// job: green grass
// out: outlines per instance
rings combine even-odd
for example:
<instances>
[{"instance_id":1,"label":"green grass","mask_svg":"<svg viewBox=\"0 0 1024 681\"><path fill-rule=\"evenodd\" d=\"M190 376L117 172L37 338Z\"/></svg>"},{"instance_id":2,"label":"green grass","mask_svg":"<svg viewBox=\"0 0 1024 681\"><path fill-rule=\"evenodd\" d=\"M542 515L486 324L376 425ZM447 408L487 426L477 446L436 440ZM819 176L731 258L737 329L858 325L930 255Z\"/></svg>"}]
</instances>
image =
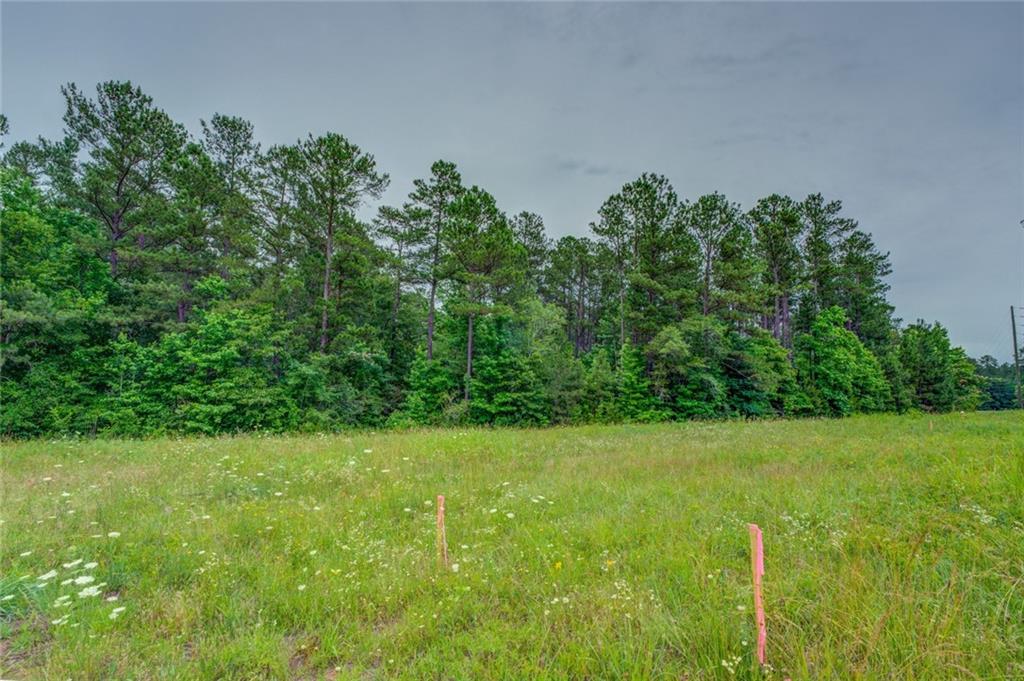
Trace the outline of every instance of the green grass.
<instances>
[{"instance_id":1,"label":"green grass","mask_svg":"<svg viewBox=\"0 0 1024 681\"><path fill-rule=\"evenodd\" d=\"M421 432L317 436L7 443L3 446L2 548L0 556L0 678L123 679L236 678L668 679L757 678L747 522L760 523L765 540L769 678L1024 679L1024 418L1018 413L863 418L847 420ZM435 550L435 496L446 494L452 571L439 568ZM99 596L77 595L98 584ZM93 576L92 584L61 583Z\"/></svg>"}]
</instances>

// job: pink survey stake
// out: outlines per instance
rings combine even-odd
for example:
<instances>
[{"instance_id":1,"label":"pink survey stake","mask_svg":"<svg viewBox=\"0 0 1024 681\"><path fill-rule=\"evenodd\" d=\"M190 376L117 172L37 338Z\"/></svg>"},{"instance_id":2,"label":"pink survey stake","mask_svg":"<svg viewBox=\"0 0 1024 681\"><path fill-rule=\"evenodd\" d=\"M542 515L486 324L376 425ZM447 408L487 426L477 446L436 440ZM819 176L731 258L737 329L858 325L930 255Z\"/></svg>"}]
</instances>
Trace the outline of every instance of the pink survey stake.
<instances>
[{"instance_id":1,"label":"pink survey stake","mask_svg":"<svg viewBox=\"0 0 1024 681\"><path fill-rule=\"evenodd\" d=\"M766 621L763 603L762 584L762 579L764 572L764 557L762 535L761 529L755 524L748 524L751 542L751 556L754 592L754 601L757 632L757 657L759 664L765 665L766 634Z\"/></svg>"},{"instance_id":2,"label":"pink survey stake","mask_svg":"<svg viewBox=\"0 0 1024 681\"><path fill-rule=\"evenodd\" d=\"M445 522L445 499L444 495L438 495L437 500L437 544L439 561L444 567L448 566L447 544Z\"/></svg>"}]
</instances>

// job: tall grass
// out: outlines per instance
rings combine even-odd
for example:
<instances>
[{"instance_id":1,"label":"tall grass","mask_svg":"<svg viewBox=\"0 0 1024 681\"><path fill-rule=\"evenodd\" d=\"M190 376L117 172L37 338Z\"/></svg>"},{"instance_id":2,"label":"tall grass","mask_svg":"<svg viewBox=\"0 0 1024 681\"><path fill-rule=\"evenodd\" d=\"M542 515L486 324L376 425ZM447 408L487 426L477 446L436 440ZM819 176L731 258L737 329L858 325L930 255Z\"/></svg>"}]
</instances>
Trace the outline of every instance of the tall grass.
<instances>
[{"instance_id":1,"label":"tall grass","mask_svg":"<svg viewBox=\"0 0 1024 681\"><path fill-rule=\"evenodd\" d=\"M4 445L0 575L0 678L146 679L227 678L677 679L1024 678L1024 419L1007 414L860 417L847 420L419 432L295 437L35 442ZM764 529L769 670L757 669L747 522ZM439 570L435 545L435 497L446 494L450 570Z\"/></svg>"}]
</instances>

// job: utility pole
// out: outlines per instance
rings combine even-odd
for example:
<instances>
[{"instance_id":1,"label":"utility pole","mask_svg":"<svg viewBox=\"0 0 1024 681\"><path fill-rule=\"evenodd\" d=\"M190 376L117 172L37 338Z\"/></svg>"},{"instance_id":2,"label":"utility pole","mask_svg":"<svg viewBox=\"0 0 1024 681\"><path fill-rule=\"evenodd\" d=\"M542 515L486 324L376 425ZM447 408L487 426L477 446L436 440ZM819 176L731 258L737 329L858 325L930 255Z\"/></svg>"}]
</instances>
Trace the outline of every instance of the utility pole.
<instances>
[{"instance_id":1,"label":"utility pole","mask_svg":"<svg viewBox=\"0 0 1024 681\"><path fill-rule=\"evenodd\" d=\"M1016 324L1014 307L1011 304L1010 308L1012 336L1013 338L1013 346L1016 386L1016 391L1019 408L1024 409L1024 392L1022 392L1021 379L1020 354L1018 350Z\"/></svg>"}]
</instances>

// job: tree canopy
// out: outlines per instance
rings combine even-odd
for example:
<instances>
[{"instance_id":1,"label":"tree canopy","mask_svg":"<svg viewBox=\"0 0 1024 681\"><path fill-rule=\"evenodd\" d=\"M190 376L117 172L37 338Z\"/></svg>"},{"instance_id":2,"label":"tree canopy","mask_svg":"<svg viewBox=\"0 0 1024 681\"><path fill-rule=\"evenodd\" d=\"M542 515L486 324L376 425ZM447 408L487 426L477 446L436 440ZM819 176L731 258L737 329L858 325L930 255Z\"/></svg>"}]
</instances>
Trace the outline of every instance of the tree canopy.
<instances>
[{"instance_id":1,"label":"tree canopy","mask_svg":"<svg viewBox=\"0 0 1024 681\"><path fill-rule=\"evenodd\" d=\"M200 122L195 136L131 82L105 82L90 95L72 83L61 89L66 103L62 138L5 146L2 171L0 332L3 344L0 431L6 435L208 433L421 424L542 425L551 423L854 414L859 412L1010 407L1008 367L988 357L972 363L939 323L901 324L887 298L890 260L836 199L813 194L801 199L773 194L746 209L719 193L683 199L665 176L645 172L604 201L588 234L550 239L541 216L524 210L509 216L493 193L465 182L455 163L439 159L414 182L402 206L375 205L390 180L371 154L335 131L263 149L246 119L218 113ZM377 212L369 223L359 218L369 206Z\"/></svg>"}]
</instances>

